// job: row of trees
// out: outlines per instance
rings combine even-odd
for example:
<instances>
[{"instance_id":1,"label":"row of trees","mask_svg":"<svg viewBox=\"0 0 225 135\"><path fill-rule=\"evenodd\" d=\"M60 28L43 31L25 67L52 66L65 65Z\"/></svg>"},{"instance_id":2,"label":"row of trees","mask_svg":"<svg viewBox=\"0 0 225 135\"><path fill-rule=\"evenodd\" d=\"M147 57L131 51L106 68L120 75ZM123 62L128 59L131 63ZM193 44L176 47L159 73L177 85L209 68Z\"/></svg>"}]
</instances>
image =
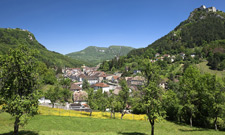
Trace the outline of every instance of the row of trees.
<instances>
[{"instance_id":1,"label":"row of trees","mask_svg":"<svg viewBox=\"0 0 225 135\"><path fill-rule=\"evenodd\" d=\"M224 128L225 112L225 79L218 79L215 75L205 74L201 74L199 70L195 67L189 64L184 68L184 72L178 83L171 82L168 86L169 88L165 90L159 87L160 80L160 68L157 63L150 63L146 58L141 66L142 68L142 72L146 79L146 82L144 86L140 87L139 91L134 91L128 94L128 98L124 100L121 95L117 96L124 101L129 101L125 103L132 107L133 113L144 113L147 115L152 128L152 134L154 134L154 124L156 120L163 118L174 121L190 124L190 126L199 126L209 128L214 127L216 131L219 125L220 130ZM108 108L115 108L112 103L115 103L112 97L116 95L109 95L110 102L112 105ZM121 110L125 109L122 106L120 110L122 116L124 115ZM121 94L123 93L124 89L122 89Z\"/></svg>"},{"instance_id":2,"label":"row of trees","mask_svg":"<svg viewBox=\"0 0 225 135\"><path fill-rule=\"evenodd\" d=\"M186 69L182 78L177 86L170 86L171 90L166 91L165 105L164 107L167 113L167 118L171 120L188 123L192 126L192 125L204 127L211 128L212 122L210 121L214 121L213 123L216 131L217 130L217 126L220 121L220 126L223 126L224 121L225 109L225 91L224 80L218 79L215 75L205 74L201 74L197 68L191 66Z\"/></svg>"}]
</instances>

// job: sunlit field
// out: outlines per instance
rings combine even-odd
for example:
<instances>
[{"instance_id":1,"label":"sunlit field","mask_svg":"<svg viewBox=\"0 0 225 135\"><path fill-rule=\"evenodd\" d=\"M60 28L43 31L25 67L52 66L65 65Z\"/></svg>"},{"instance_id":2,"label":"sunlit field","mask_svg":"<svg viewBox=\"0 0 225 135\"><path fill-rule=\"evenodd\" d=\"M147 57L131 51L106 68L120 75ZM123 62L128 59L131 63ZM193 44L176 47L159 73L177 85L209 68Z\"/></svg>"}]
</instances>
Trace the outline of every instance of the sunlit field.
<instances>
[{"instance_id":1,"label":"sunlit field","mask_svg":"<svg viewBox=\"0 0 225 135\"><path fill-rule=\"evenodd\" d=\"M145 115L138 115L126 114L123 120L120 120L120 115L118 112L116 115L116 119L110 119L110 113L106 112L93 112L90 118L89 113L76 111L59 109L55 108L54 109L46 107L39 107L39 114L34 117L28 121L28 124L20 128L19 134L26 135L87 135L149 135L151 127L148 121L145 121ZM215 131L210 129L194 128L196 127L191 128L187 125L181 125L170 122L163 120L155 124L155 135L221 135L225 134L225 132L221 131ZM13 130L13 125L14 119L8 113L0 112L0 135L7 135L12 134Z\"/></svg>"},{"instance_id":2,"label":"sunlit field","mask_svg":"<svg viewBox=\"0 0 225 135\"><path fill-rule=\"evenodd\" d=\"M46 115L63 116L67 116L84 117L88 117L104 119L110 119L111 117L111 113L109 112L92 112L92 116L91 117L89 112L80 111L68 110L67 110L56 108L52 108L40 106L39 109L38 113L41 115ZM129 114L125 114L123 118L123 119L128 120L138 120L147 121L147 119L146 115L141 115ZM120 113L116 113L115 116L116 119L120 119L121 118L121 114Z\"/></svg>"}]
</instances>

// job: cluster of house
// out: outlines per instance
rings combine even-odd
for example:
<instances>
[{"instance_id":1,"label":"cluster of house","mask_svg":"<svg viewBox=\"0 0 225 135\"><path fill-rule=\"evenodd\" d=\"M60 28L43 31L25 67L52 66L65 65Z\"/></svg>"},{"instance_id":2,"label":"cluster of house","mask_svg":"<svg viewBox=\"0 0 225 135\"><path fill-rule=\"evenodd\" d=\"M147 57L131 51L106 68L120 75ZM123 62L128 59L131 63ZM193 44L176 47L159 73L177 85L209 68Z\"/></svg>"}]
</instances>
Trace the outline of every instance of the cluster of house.
<instances>
[{"instance_id":1,"label":"cluster of house","mask_svg":"<svg viewBox=\"0 0 225 135\"><path fill-rule=\"evenodd\" d=\"M64 77L69 78L72 80L71 87L70 85L70 90L73 91L73 99L74 103L83 105L87 104L86 100L88 95L87 92L82 90L82 86L85 79L90 85L90 87L94 88L94 91L97 91L98 89L102 89L102 92L108 92L108 94L111 89L113 93L113 94L118 95L121 88L119 85L119 78L120 80L122 74L120 73L110 74L106 74L106 73L102 71L98 71L96 67L89 67L83 66L80 68L66 68L62 70L64 74ZM137 86L139 85L143 85L145 78L140 76L137 76L133 77L127 77L125 78L127 82L129 87L133 90L137 90Z\"/></svg>"},{"instance_id":2,"label":"cluster of house","mask_svg":"<svg viewBox=\"0 0 225 135\"><path fill-rule=\"evenodd\" d=\"M111 89L112 91L112 93L116 95L118 95L121 90L121 88L118 83L120 79L122 74L121 73L107 74L106 73L102 71L98 71L98 68L94 67L89 67L83 66L80 68L66 68L62 70L64 74L64 77L69 78L72 80L71 87L70 85L70 90L73 91L73 100L75 104L80 104L84 106L87 104L87 97L88 95L86 91L82 90L82 88L84 80L86 80L94 90L95 91L99 90L97 89L102 89L102 93L107 92L109 93ZM145 78L140 76L137 76L133 77L127 77L125 78L129 87L130 87L130 90L138 90L138 88L137 87L144 84Z\"/></svg>"},{"instance_id":3,"label":"cluster of house","mask_svg":"<svg viewBox=\"0 0 225 135\"><path fill-rule=\"evenodd\" d=\"M154 63L155 62L159 60L163 61L166 57L168 59L172 62L174 62L176 58L176 56L174 55L167 54L161 55L160 53L156 53L155 56L155 58L154 59L150 59L150 62ZM182 58L183 60L185 57L185 53L181 53L179 54ZM193 54L189 55L193 58L195 57L195 54Z\"/></svg>"},{"instance_id":4,"label":"cluster of house","mask_svg":"<svg viewBox=\"0 0 225 135\"><path fill-rule=\"evenodd\" d=\"M150 62L154 63L155 62L159 60L163 61L165 57L166 58L169 58L171 62L174 62L176 57L173 55L172 56L168 54L163 54L165 55L160 56L160 53L156 53L155 55L155 59L150 59Z\"/></svg>"},{"instance_id":5,"label":"cluster of house","mask_svg":"<svg viewBox=\"0 0 225 135\"><path fill-rule=\"evenodd\" d=\"M106 73L102 71L98 71L96 67L89 67L83 66L80 68L68 68L62 69L64 77L66 78L70 78L72 81L71 86L70 84L70 89L73 93L73 102L75 103L69 104L68 105L68 109L76 110L81 111L90 111L90 108L89 108L87 103L88 93L84 90L82 88L84 80L86 79L87 81L94 90L95 91L99 90L97 89L102 89L103 94L104 92L108 93L111 89L113 94L118 95L121 90L121 88L118 82L121 78L121 73L110 74L106 74ZM132 77L124 77L127 82L130 92L133 91L137 91L139 86L143 85L145 82L145 78L141 76L136 76ZM43 98L44 99L40 99L39 103L51 103L51 101ZM166 86L166 81L160 84L161 87L165 88ZM138 69L137 73L142 71L140 71Z\"/></svg>"}]
</instances>

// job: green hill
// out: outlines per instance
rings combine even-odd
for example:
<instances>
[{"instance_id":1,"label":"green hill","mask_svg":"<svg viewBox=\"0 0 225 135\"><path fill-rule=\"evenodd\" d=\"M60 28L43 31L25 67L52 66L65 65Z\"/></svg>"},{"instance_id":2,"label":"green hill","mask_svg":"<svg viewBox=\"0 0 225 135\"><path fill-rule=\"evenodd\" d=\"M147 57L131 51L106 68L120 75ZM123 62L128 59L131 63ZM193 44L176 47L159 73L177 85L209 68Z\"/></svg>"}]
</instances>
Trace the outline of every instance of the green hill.
<instances>
[{"instance_id":1,"label":"green hill","mask_svg":"<svg viewBox=\"0 0 225 135\"><path fill-rule=\"evenodd\" d=\"M195 9L190 15L187 20L182 22L173 30L166 35L152 43L148 47L135 50L132 50L128 55L128 57L139 56L145 57L152 58L154 57L156 53L177 55L181 53L185 53L188 59L191 54L195 54L199 58L203 58L207 60L209 65L211 69L216 70L224 70L225 68L225 12L217 10L213 7L207 8L203 6Z\"/></svg>"},{"instance_id":2,"label":"green hill","mask_svg":"<svg viewBox=\"0 0 225 135\"><path fill-rule=\"evenodd\" d=\"M108 48L104 47L89 46L83 50L78 52L75 52L67 54L67 56L71 57L71 58L83 61L90 63L94 65L98 65L96 64L100 63L105 60L110 60L117 56L124 56L132 50L135 48L123 46L109 46Z\"/></svg>"},{"instance_id":3,"label":"green hill","mask_svg":"<svg viewBox=\"0 0 225 135\"><path fill-rule=\"evenodd\" d=\"M70 67L75 67L83 65L84 63L80 61L72 59L68 57L63 55L56 52L47 50L46 48L37 41L32 33L26 30L23 30L18 28L14 29L6 28L0 28L0 55L6 54L10 48L15 48L19 46L20 45L25 45L29 47L29 48L36 49L40 52L39 58L38 59L44 62L47 66L52 67L56 67L54 66L61 67L65 66Z\"/></svg>"},{"instance_id":4,"label":"green hill","mask_svg":"<svg viewBox=\"0 0 225 135\"><path fill-rule=\"evenodd\" d=\"M132 51L129 55L135 55L140 54L144 52L148 52L147 50L151 49L155 49L158 53L166 54L167 53L172 54L176 54L187 51L187 48L190 48L203 47L209 43L213 41L225 39L225 13L222 11L217 10L215 11L210 11L211 8L205 8L199 7L201 8L196 8L192 13L191 11L190 15L187 20L186 20L182 22L172 31L168 33L168 34L157 40L144 49L140 49Z\"/></svg>"},{"instance_id":5,"label":"green hill","mask_svg":"<svg viewBox=\"0 0 225 135\"><path fill-rule=\"evenodd\" d=\"M105 61L99 68L106 71L112 71L113 68L115 68L124 72L125 67L130 69L130 73L132 73L132 70L136 70L140 68L138 65L140 65L143 59L152 59L153 61L168 55L173 56L173 63L181 62L186 66L190 64L197 64L204 61L207 61L207 66L209 66L209 70L217 70L221 71L225 70L225 13L216 9L215 7L211 7L207 8L203 6L201 6L190 13L188 19L182 22L170 32L166 35L157 40L145 48L135 49L129 52L126 57L122 57L118 60L112 60L108 62ZM171 66L171 61L168 61L172 58L168 58L163 62L157 62L162 67L166 67L166 63ZM184 57L180 55L186 55Z\"/></svg>"}]
</instances>

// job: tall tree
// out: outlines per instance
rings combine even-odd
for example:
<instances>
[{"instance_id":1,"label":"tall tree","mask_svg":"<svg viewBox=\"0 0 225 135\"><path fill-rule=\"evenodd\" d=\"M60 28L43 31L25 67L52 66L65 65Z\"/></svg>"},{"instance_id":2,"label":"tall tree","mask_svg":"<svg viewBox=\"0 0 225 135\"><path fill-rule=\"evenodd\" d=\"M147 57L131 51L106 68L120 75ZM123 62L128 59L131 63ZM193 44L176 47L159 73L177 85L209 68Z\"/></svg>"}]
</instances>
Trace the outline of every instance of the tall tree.
<instances>
[{"instance_id":1,"label":"tall tree","mask_svg":"<svg viewBox=\"0 0 225 135\"><path fill-rule=\"evenodd\" d=\"M207 84L209 88L208 90L209 92L208 104L209 108L210 117L214 119L214 126L215 130L218 130L217 122L219 117L223 117L225 110L225 87L224 83L220 80L216 80L216 76L208 75L207 78L208 81Z\"/></svg>"},{"instance_id":2,"label":"tall tree","mask_svg":"<svg viewBox=\"0 0 225 135\"><path fill-rule=\"evenodd\" d=\"M87 101L88 99L88 104L91 110L90 111L90 116L92 116L92 111L93 109L97 109L97 107L96 100L94 96L95 96L94 89L92 88L88 88L90 89L87 89L88 96Z\"/></svg>"},{"instance_id":3,"label":"tall tree","mask_svg":"<svg viewBox=\"0 0 225 135\"><path fill-rule=\"evenodd\" d=\"M123 79L122 81L121 79L119 83L121 87L121 91L119 92L119 96L122 107L121 110L121 119L122 119L126 112L126 108L129 97L129 88L128 88L126 80Z\"/></svg>"},{"instance_id":4,"label":"tall tree","mask_svg":"<svg viewBox=\"0 0 225 135\"><path fill-rule=\"evenodd\" d=\"M0 79L0 94L2 98L3 106L3 110L15 117L14 128L14 135L18 135L19 128L19 124L20 125L25 123L28 117L34 116L37 112L38 108L38 92L37 88L38 80L38 72L36 68L37 67L38 67L37 61L34 57L34 56L36 52L33 51L24 46L20 46L20 47L14 50L9 50L8 54L5 55L0 57L0 72L1 70Z\"/></svg>"},{"instance_id":5,"label":"tall tree","mask_svg":"<svg viewBox=\"0 0 225 135\"><path fill-rule=\"evenodd\" d=\"M197 83L200 76L200 73L198 69L192 66L188 66L190 67L186 68L185 72L180 82L180 89L182 93L181 96L181 101L183 106L183 110L186 112L189 117L190 126L192 127L192 122L194 114L194 113L198 111L195 103L198 101L198 83Z\"/></svg>"},{"instance_id":6,"label":"tall tree","mask_svg":"<svg viewBox=\"0 0 225 135\"><path fill-rule=\"evenodd\" d=\"M112 90L110 90L110 92L108 96L108 106L110 109L111 115L111 117L112 119L114 114L114 120L115 118L115 112L116 102L116 98Z\"/></svg>"},{"instance_id":7,"label":"tall tree","mask_svg":"<svg viewBox=\"0 0 225 135\"><path fill-rule=\"evenodd\" d=\"M98 89L98 90L94 92L94 96L96 103L97 107L98 105L98 110L103 111L105 111L108 104L108 100L107 99L108 95L105 91L105 93L102 92L102 89Z\"/></svg>"},{"instance_id":8,"label":"tall tree","mask_svg":"<svg viewBox=\"0 0 225 135\"><path fill-rule=\"evenodd\" d=\"M155 120L160 118L160 116L162 116L164 112L163 109L162 99L163 95L163 91L159 86L159 78L158 69L159 69L157 66L146 61L144 61L145 69L143 70L144 72L144 74L147 79L147 84L143 89L142 94L143 92L143 107L145 111L151 125L151 135L154 135L154 128Z\"/></svg>"}]
</instances>

